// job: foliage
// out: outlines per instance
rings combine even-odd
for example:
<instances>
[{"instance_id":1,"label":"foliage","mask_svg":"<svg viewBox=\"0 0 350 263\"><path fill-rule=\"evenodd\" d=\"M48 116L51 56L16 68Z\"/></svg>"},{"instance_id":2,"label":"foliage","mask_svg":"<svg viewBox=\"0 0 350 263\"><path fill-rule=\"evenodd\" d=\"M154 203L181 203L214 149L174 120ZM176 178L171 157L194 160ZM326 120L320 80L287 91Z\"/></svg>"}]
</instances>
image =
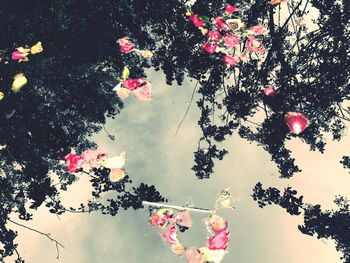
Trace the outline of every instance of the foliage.
<instances>
[{"instance_id":1,"label":"foliage","mask_svg":"<svg viewBox=\"0 0 350 263\"><path fill-rule=\"evenodd\" d=\"M275 204L287 210L288 213L292 215L300 215L303 211L304 220L304 224L297 226L302 233L319 238L333 239L336 244L336 249L344 254L341 259L346 263L350 262L350 206L349 202L345 197L337 196L334 202L338 206L338 210L321 210L321 206L308 204L303 203L303 196L297 197L297 191L293 190L289 187L285 189L283 195L282 195L278 189L270 187L266 190L262 188L262 183L257 183L253 190L253 198L258 202L260 207L263 207L267 205Z\"/></svg>"}]
</instances>

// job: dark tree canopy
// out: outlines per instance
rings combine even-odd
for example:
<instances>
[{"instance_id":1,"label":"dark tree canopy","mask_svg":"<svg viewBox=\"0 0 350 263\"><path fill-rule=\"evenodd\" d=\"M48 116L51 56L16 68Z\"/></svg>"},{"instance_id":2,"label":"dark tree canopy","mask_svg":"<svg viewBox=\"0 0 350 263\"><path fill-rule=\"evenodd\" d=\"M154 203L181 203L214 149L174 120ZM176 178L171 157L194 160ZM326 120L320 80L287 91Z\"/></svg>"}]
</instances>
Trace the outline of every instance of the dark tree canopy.
<instances>
[{"instance_id":1,"label":"dark tree canopy","mask_svg":"<svg viewBox=\"0 0 350 263\"><path fill-rule=\"evenodd\" d=\"M0 25L3 30L0 36L0 71L1 91L6 95L0 102L0 145L6 147L1 150L0 206L0 240L4 246L0 253L5 257L15 252L14 240L17 234L6 226L7 220L15 214L22 220L32 220L31 210L45 204L52 213L95 211L115 215L119 208L141 208L141 200L158 201L164 200L154 187L145 184L127 187L131 182L127 176L115 185L107 180L108 169L96 169L90 180L94 189L93 196L99 197L103 192L114 191L119 194L119 198L102 203L91 202L76 209L64 208L59 199L59 191L66 190L76 179L59 161L74 147L78 152L98 146L87 138L101 129L107 117L115 117L123 106L112 89L118 82L118 76L125 65L131 70L131 78L145 77L145 69L152 67L165 73L168 85L176 81L181 85L186 75L199 83L198 93L202 96L197 103L202 113L198 123L204 133L196 152L194 170L198 178L209 178L213 171L215 158L222 160L227 151L216 146L235 131L242 137L263 147L277 165L282 178L288 178L300 170L284 143L293 138L283 120L286 112L301 112L309 118L311 125L298 137L313 150L324 151L325 145L324 135L331 132L334 140L340 140L350 115L350 109L347 105L349 94L350 46L349 1L309 0L292 1L288 3L289 13L279 20L281 9L279 5L273 6L267 1L228 1L241 7L241 18L247 27L259 24L265 25L270 32L263 40L267 55L262 61L252 60L228 70L222 62L222 55L217 53L210 55L204 52L201 47L207 39L188 20L185 14L188 8L181 0L121 0L117 1L77 0L33 1L5 0L0 3ZM305 226L301 229L303 233L333 238L344 255L344 259L349 262L348 239L336 229L337 224L349 227L348 207L343 200L338 202L340 211L321 211L319 206L305 206L293 190L287 189L282 197L275 188L264 192L261 188L256 190L262 203L271 202L283 206L290 214L299 214L302 207L305 218ZM132 53L124 54L119 51L116 40L125 36L130 37L140 48L153 50L154 56L148 61ZM19 63L11 60L11 53L16 47L33 45L39 41L43 42L44 52L30 58L29 62ZM227 1L197 1L192 8L192 12L214 18L222 14ZM12 78L19 73L25 73L29 83L18 94L11 91ZM319 13L315 22L316 28L311 31L299 21L310 12ZM272 98L264 96L260 89L266 85L273 85L279 88L279 93ZM339 222L325 232L312 219L317 218L318 222ZM53 185L50 175L53 171L59 176L60 186ZM348 159L342 163L348 167Z\"/></svg>"}]
</instances>

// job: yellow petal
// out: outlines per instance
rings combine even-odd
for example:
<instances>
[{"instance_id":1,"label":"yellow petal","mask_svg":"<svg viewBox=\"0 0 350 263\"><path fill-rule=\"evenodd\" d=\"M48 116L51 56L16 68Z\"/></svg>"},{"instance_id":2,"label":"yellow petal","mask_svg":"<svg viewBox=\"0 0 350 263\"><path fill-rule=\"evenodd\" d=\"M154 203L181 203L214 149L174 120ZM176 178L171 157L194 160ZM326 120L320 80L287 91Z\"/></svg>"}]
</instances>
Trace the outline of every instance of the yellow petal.
<instances>
[{"instance_id":1,"label":"yellow petal","mask_svg":"<svg viewBox=\"0 0 350 263\"><path fill-rule=\"evenodd\" d=\"M26 49L22 47L20 47L16 49L18 50L16 51L22 52L20 53L28 54L30 50L31 49Z\"/></svg>"},{"instance_id":2,"label":"yellow petal","mask_svg":"<svg viewBox=\"0 0 350 263\"><path fill-rule=\"evenodd\" d=\"M16 93L20 91L27 83L28 81L26 77L25 78L24 74L20 73L21 74L18 74L14 76L14 80L12 84L12 89L14 93Z\"/></svg>"},{"instance_id":3,"label":"yellow petal","mask_svg":"<svg viewBox=\"0 0 350 263\"><path fill-rule=\"evenodd\" d=\"M39 42L38 43L31 47L30 51L32 54L36 54L42 52L43 50L42 44L43 43Z\"/></svg>"},{"instance_id":4,"label":"yellow petal","mask_svg":"<svg viewBox=\"0 0 350 263\"><path fill-rule=\"evenodd\" d=\"M125 177L125 169L121 168L115 168L110 171L109 178L111 182L115 182L119 181Z\"/></svg>"},{"instance_id":5,"label":"yellow petal","mask_svg":"<svg viewBox=\"0 0 350 263\"><path fill-rule=\"evenodd\" d=\"M0 91L0 100L1 100L5 97L4 93Z\"/></svg>"},{"instance_id":6,"label":"yellow petal","mask_svg":"<svg viewBox=\"0 0 350 263\"><path fill-rule=\"evenodd\" d=\"M118 95L120 99L124 99L128 97L130 93L131 92L127 89L125 88L121 88L117 90L117 95Z\"/></svg>"}]
</instances>

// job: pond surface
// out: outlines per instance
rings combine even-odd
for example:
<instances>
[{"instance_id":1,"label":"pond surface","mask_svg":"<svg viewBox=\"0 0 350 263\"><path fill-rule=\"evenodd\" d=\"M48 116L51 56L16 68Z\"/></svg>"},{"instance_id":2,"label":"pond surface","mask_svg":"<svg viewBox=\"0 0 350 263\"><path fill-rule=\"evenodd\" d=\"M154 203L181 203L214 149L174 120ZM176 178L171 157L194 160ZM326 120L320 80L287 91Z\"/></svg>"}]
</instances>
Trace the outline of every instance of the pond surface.
<instances>
[{"instance_id":1,"label":"pond surface","mask_svg":"<svg viewBox=\"0 0 350 263\"><path fill-rule=\"evenodd\" d=\"M291 186L302 193L308 193L306 202L321 204L325 208L333 208L332 200L336 194L348 195L350 178L340 165L335 165L346 151L349 139L336 143L330 141L325 155L310 151L296 138L289 142L288 147L293 150L293 155L303 170L290 180L280 179L275 165L263 149L254 144L250 144L235 134L222 145L231 152L223 160L216 163L214 175L210 179L198 180L191 169L193 165L193 153L196 149L201 132L197 125L199 111L194 102L176 137L175 132L188 106L195 83L187 80L183 86L166 86L162 73L150 72L149 78L154 84L154 99L151 104L138 102L135 98L129 98L125 103L125 107L115 119L109 119L105 128L109 133L116 136L116 141L111 141L103 130L93 137L100 148L111 154L125 150L127 154L126 169L134 183L146 182L154 185L172 204L183 205L189 203L199 207L211 209L220 190L229 188L235 200L235 210L220 213L228 219L232 239L227 254L222 262L307 263L331 263L341 262L332 241L318 239L304 235L297 230L298 224L302 224L302 218L289 216L280 207L268 207L261 210L251 196L253 187L258 180L267 186L275 186L281 188ZM171 252L169 246L159 238L157 231L148 224L149 213L147 209L122 211L114 217L97 214L64 214L58 217L50 214L44 209L39 209L35 220L27 224L44 232L49 232L66 247L60 250L60 262L107 262L126 262L130 263L145 262L183 262L184 260ZM55 262L56 250L54 245L42 236L19 228L19 248L27 262ZM204 214L192 212L194 227L179 236L186 246L192 245L201 246L206 241L205 226L202 222ZM87 179L81 174L80 181L73 185L70 192L63 199L73 205L86 201L90 194Z\"/></svg>"}]
</instances>

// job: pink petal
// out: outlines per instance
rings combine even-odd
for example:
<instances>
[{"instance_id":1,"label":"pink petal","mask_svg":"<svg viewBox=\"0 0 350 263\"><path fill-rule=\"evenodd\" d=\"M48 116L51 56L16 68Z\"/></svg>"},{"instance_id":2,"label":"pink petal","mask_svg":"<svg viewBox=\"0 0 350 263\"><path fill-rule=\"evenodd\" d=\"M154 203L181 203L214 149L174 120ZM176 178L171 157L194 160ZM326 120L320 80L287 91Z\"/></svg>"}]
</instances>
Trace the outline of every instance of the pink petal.
<instances>
[{"instance_id":1,"label":"pink petal","mask_svg":"<svg viewBox=\"0 0 350 263\"><path fill-rule=\"evenodd\" d=\"M225 10L227 13L230 13L238 11L238 8L229 4L227 4Z\"/></svg>"},{"instance_id":2,"label":"pink petal","mask_svg":"<svg viewBox=\"0 0 350 263\"><path fill-rule=\"evenodd\" d=\"M74 173L75 172L81 168L83 163L83 158L79 156L76 155L76 153L71 153L65 156L66 163L66 167L70 173Z\"/></svg>"},{"instance_id":3,"label":"pink petal","mask_svg":"<svg viewBox=\"0 0 350 263\"><path fill-rule=\"evenodd\" d=\"M276 95L279 91L275 89L271 86L266 86L263 91L266 96L272 96Z\"/></svg>"},{"instance_id":4,"label":"pink petal","mask_svg":"<svg viewBox=\"0 0 350 263\"><path fill-rule=\"evenodd\" d=\"M207 242L207 246L210 250L214 250L225 249L228 247L229 238L228 237L228 233L226 229L219 231L210 238Z\"/></svg>"},{"instance_id":5,"label":"pink petal","mask_svg":"<svg viewBox=\"0 0 350 263\"><path fill-rule=\"evenodd\" d=\"M168 243L170 244L174 244L178 243L177 236L177 230L175 226L172 226L168 227L165 234L160 234L163 239Z\"/></svg>"},{"instance_id":6,"label":"pink petal","mask_svg":"<svg viewBox=\"0 0 350 263\"><path fill-rule=\"evenodd\" d=\"M239 58L237 56L225 55L224 57L223 55L223 60L226 65L231 66L237 66L239 63Z\"/></svg>"},{"instance_id":7,"label":"pink petal","mask_svg":"<svg viewBox=\"0 0 350 263\"><path fill-rule=\"evenodd\" d=\"M188 228L192 226L192 221L189 210L187 210L183 212L179 212L174 215L178 224L180 225Z\"/></svg>"},{"instance_id":8,"label":"pink petal","mask_svg":"<svg viewBox=\"0 0 350 263\"><path fill-rule=\"evenodd\" d=\"M205 25L204 21L203 21L199 18L198 14L194 14L189 17L189 21L190 21L195 25L193 26L200 27L201 27Z\"/></svg>"},{"instance_id":9,"label":"pink petal","mask_svg":"<svg viewBox=\"0 0 350 263\"><path fill-rule=\"evenodd\" d=\"M299 134L304 131L309 124L309 121L307 117L300 113L296 112L287 112L285 116L285 121L290 130L290 132L295 134Z\"/></svg>"},{"instance_id":10,"label":"pink petal","mask_svg":"<svg viewBox=\"0 0 350 263\"><path fill-rule=\"evenodd\" d=\"M227 31L230 30L229 24L228 26L225 21L222 17L218 17L214 19L215 22L217 27L220 29Z\"/></svg>"},{"instance_id":11,"label":"pink petal","mask_svg":"<svg viewBox=\"0 0 350 263\"><path fill-rule=\"evenodd\" d=\"M214 41L219 41L221 37L221 36L220 32L216 30L211 30L213 31L210 31L208 35L209 39L209 40Z\"/></svg>"},{"instance_id":12,"label":"pink petal","mask_svg":"<svg viewBox=\"0 0 350 263\"><path fill-rule=\"evenodd\" d=\"M126 53L128 53L134 50L134 44L130 41L129 37L124 37L122 38L117 40L117 41L120 46L120 51Z\"/></svg>"},{"instance_id":13,"label":"pink petal","mask_svg":"<svg viewBox=\"0 0 350 263\"><path fill-rule=\"evenodd\" d=\"M238 35L232 34L228 34L223 37L223 39L225 44L227 48L234 48L232 47L239 45L240 43L240 39L236 36Z\"/></svg>"},{"instance_id":14,"label":"pink petal","mask_svg":"<svg viewBox=\"0 0 350 263\"><path fill-rule=\"evenodd\" d=\"M203 49L208 53L211 54L215 53L216 50L218 46L216 43L207 42L203 45Z\"/></svg>"},{"instance_id":15,"label":"pink petal","mask_svg":"<svg viewBox=\"0 0 350 263\"><path fill-rule=\"evenodd\" d=\"M152 101L152 90L151 83L149 82L139 88L136 88L138 89L132 91L135 96L141 101L150 102Z\"/></svg>"},{"instance_id":16,"label":"pink petal","mask_svg":"<svg viewBox=\"0 0 350 263\"><path fill-rule=\"evenodd\" d=\"M121 82L124 87L131 91L135 90L136 89L142 85L146 80L143 78L137 78L139 79L134 79L122 80Z\"/></svg>"},{"instance_id":17,"label":"pink petal","mask_svg":"<svg viewBox=\"0 0 350 263\"><path fill-rule=\"evenodd\" d=\"M201 255L196 247L190 247L188 248L187 248L185 253L188 263L203 263L203 260L201 259Z\"/></svg>"},{"instance_id":18,"label":"pink petal","mask_svg":"<svg viewBox=\"0 0 350 263\"><path fill-rule=\"evenodd\" d=\"M15 60L19 60L25 58L28 54L20 52L21 51L14 51L12 54L12 59Z\"/></svg>"}]
</instances>

